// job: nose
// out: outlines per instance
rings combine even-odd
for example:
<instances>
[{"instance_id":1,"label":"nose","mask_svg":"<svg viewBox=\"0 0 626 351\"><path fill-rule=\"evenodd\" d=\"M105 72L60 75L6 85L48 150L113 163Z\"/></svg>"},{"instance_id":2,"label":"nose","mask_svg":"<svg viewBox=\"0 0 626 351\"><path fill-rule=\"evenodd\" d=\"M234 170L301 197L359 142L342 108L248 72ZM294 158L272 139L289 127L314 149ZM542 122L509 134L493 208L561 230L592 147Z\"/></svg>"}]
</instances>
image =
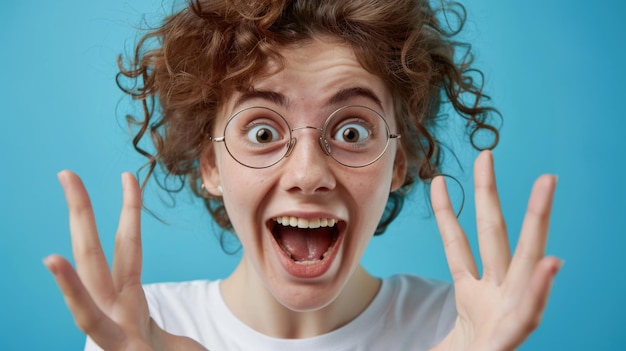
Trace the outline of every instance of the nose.
<instances>
[{"instance_id":1,"label":"nose","mask_svg":"<svg viewBox=\"0 0 626 351\"><path fill-rule=\"evenodd\" d=\"M320 133L317 128L298 128L298 135L293 140L294 144L288 154L283 161L284 165L280 182L281 187L290 192L297 192L309 195L327 192L335 188L336 184L336 180L329 165L332 160L324 151L319 143Z\"/></svg>"}]
</instances>

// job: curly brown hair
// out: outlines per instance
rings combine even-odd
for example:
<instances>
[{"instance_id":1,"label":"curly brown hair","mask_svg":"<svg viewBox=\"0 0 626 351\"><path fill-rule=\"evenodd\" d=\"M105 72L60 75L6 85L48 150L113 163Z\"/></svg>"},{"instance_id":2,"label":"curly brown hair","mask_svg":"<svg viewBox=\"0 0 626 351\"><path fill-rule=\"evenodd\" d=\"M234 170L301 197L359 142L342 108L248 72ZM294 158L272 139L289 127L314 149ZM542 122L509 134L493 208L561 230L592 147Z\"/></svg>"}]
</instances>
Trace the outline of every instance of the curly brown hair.
<instances>
[{"instance_id":1,"label":"curly brown hair","mask_svg":"<svg viewBox=\"0 0 626 351\"><path fill-rule=\"evenodd\" d=\"M461 30L466 18L465 8L457 3L441 3L436 10L427 0L188 0L185 7L167 18L161 26L150 30L138 41L132 58L125 66L122 57L118 58L119 73L116 80L122 90L143 104L143 119L126 117L139 128L133 139L134 148L148 159L142 189L151 177L168 192L181 191L187 182L195 195L204 199L207 209L220 227L231 232L232 227L220 197L202 197L200 158L212 146L207 137L221 106L234 92L249 90L251 80L265 74L267 59L281 60L280 49L294 43L309 40L317 36L330 36L341 40L351 47L364 68L382 78L392 93L401 142L409 165L403 187L391 194L386 209L375 234L383 233L400 211L408 190L418 178L427 183L435 176L441 173L442 145L434 133L442 106L449 103L459 116L466 120L466 129L471 145L477 149L494 148L498 141L498 130L489 118L500 113L484 103L489 100L483 93L481 73L472 67L473 56L468 45L453 39ZM139 144L149 134L155 151L149 151ZM478 135L487 132L491 137L485 145L478 145ZM174 188L164 185L170 177L179 181ZM163 169L162 180L157 177L157 165ZM449 22L450 17L458 24L453 29Z\"/></svg>"}]
</instances>

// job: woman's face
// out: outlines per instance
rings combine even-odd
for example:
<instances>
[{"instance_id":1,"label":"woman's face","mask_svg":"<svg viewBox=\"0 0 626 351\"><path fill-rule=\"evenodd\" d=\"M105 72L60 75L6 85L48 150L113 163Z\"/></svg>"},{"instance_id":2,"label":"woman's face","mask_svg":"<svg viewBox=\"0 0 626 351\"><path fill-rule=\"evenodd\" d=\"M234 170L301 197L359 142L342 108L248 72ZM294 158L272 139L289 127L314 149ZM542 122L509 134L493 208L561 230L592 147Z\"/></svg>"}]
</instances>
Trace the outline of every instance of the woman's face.
<instances>
[{"instance_id":1,"label":"woman's face","mask_svg":"<svg viewBox=\"0 0 626 351\"><path fill-rule=\"evenodd\" d=\"M214 151L203 160L203 179L210 189L221 185L224 203L231 222L243 248L242 265L254 275L254 280L284 306L295 311L319 310L334 300L346 285L357 267L382 215L390 192L401 186L406 170L404 155L398 142L393 139L381 158L367 167L350 168L340 164L324 153L318 141L321 132L312 128L296 129L304 126L321 128L329 115L340 107L348 105L363 105L380 113L386 120L392 134L397 132L391 94L381 79L365 70L359 63L349 47L326 38L281 50L285 68L272 75L255 80L249 93L236 93L227 103L213 130L213 136L222 136L229 117L240 110L255 106L267 107L280 113L288 122L297 141L291 153L273 166L261 169L248 168L232 158L223 142L214 143ZM244 134L260 141L256 124L247 124Z\"/></svg>"}]
</instances>

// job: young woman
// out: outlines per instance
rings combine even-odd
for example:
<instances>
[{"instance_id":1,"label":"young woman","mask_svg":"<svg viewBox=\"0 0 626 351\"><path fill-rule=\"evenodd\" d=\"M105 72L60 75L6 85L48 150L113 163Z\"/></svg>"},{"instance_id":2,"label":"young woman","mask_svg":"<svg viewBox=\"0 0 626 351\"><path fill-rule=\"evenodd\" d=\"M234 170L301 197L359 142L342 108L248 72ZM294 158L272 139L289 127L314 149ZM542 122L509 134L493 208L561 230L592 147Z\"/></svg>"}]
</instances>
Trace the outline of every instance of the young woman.
<instances>
[{"instance_id":1,"label":"young woman","mask_svg":"<svg viewBox=\"0 0 626 351\"><path fill-rule=\"evenodd\" d=\"M148 178L157 176L159 164L167 177L177 177L202 198L218 224L237 237L243 248L240 265L224 280L141 285L140 187L132 175L122 175L124 198L111 273L102 253L89 200L80 178L66 170L58 175L67 197L76 270L62 257L52 255L44 261L55 276L78 325L89 337L87 349L130 350L509 350L516 348L538 326L560 260L543 256L556 177L542 175L533 188L518 247L512 258L496 191L492 154L484 150L475 161L475 180L478 232L484 275L480 277L463 232L450 205L440 167L441 148L434 132L441 104L450 104L467 123L472 146L491 149L497 142L498 131L488 120L496 111L484 104L482 89L471 80L471 56L457 53L462 46L425 0L241 1L197 0L176 13L140 41L129 69L121 65L120 85L125 77L137 81L124 90L143 103L146 111L135 140L135 148L150 159ZM454 286L413 276L373 277L359 263L372 236L383 232L400 210L404 195L415 181L430 182L432 202L454 282ZM138 145L146 135L154 142L155 152L150 154ZM464 19L462 8L444 6L444 14ZM494 142L479 146L478 133L491 132Z\"/></svg>"}]
</instances>

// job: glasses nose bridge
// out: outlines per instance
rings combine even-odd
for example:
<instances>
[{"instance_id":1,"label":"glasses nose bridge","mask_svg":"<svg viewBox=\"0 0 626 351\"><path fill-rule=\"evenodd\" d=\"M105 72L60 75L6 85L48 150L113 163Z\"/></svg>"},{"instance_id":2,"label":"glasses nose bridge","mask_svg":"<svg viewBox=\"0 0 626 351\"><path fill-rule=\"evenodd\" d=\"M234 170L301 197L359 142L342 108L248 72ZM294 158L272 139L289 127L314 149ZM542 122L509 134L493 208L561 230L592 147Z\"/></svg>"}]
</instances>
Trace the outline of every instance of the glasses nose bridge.
<instances>
[{"instance_id":1,"label":"glasses nose bridge","mask_svg":"<svg viewBox=\"0 0 626 351\"><path fill-rule=\"evenodd\" d=\"M324 136L324 128L322 128L311 126L303 126L290 129L292 134L296 131L301 130L308 129L312 129L317 131L321 134L318 138L318 143L325 155L330 156L330 146L325 137ZM297 142L297 138L292 135L291 139L287 147L287 151L284 157L288 157L293 151L295 147Z\"/></svg>"},{"instance_id":2,"label":"glasses nose bridge","mask_svg":"<svg viewBox=\"0 0 626 351\"><path fill-rule=\"evenodd\" d=\"M323 133L324 129L322 128L311 126L302 126L300 127L292 128L291 131L292 133L299 130L307 129L311 129L319 131L321 133Z\"/></svg>"}]
</instances>

